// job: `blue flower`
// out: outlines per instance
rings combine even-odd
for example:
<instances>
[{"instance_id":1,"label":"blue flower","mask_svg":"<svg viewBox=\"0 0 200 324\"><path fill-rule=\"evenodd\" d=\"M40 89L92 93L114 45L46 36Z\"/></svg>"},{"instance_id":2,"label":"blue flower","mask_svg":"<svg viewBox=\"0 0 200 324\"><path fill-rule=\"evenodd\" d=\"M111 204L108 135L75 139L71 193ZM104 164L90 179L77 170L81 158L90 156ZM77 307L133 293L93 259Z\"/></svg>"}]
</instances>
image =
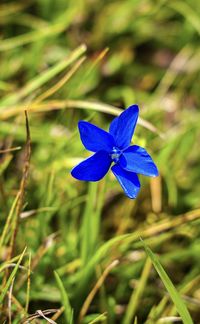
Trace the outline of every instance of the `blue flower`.
<instances>
[{"instance_id":1,"label":"blue flower","mask_svg":"<svg viewBox=\"0 0 200 324\"><path fill-rule=\"evenodd\" d=\"M107 132L88 122L84 121L80 121L78 125L80 134L81 141L87 150L94 152L92 156L86 159L72 169L71 173L73 177L79 180L90 181L97 181L103 178L108 171L112 163L115 164L110 168L128 197L134 199L137 195L140 189L140 183L137 174L141 174L154 177L158 175L158 170L152 159L145 149L136 145L130 146L131 141L136 125L139 113L139 109L137 105L132 105L124 111L112 121L108 132Z\"/></svg>"}]
</instances>

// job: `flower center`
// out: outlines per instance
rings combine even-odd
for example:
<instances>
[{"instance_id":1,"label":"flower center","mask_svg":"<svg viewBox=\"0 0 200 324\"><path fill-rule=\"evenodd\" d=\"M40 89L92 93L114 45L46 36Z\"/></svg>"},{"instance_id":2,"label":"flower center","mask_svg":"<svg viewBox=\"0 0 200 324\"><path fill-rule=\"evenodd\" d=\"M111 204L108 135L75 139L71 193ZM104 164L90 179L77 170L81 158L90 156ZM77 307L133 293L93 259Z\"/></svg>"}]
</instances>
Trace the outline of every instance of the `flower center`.
<instances>
[{"instance_id":1,"label":"flower center","mask_svg":"<svg viewBox=\"0 0 200 324\"><path fill-rule=\"evenodd\" d=\"M122 153L120 149L116 147L113 147L112 151L110 155L111 155L111 159L115 162L118 162L119 158Z\"/></svg>"}]
</instances>

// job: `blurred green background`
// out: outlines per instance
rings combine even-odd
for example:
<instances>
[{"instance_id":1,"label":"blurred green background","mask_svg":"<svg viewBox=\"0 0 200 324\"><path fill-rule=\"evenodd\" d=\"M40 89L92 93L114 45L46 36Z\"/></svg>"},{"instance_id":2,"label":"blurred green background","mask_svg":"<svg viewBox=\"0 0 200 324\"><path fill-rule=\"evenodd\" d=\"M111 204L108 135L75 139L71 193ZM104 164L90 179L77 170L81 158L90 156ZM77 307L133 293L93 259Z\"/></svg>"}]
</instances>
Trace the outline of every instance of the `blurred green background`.
<instances>
[{"instance_id":1,"label":"blurred green background","mask_svg":"<svg viewBox=\"0 0 200 324\"><path fill-rule=\"evenodd\" d=\"M154 264L148 259L140 239L141 236L159 259L188 309L194 322L199 324L200 312L200 201L200 152L199 148L200 136L199 86L200 76L200 2L193 0L126 0L122 1L88 0L69 1L65 0L1 1L0 8L0 237L0 305L1 323L19 323L29 317L30 323L47 323L45 316L59 323L165 323L182 322L173 301L173 293L168 293L165 284ZM110 173L98 183L78 182L70 176L70 169L88 155L79 138L77 124L81 118L107 130L112 119L131 104L138 104L140 108L140 119L132 142L147 148L160 170L160 177L153 179L141 176L141 191L136 201L126 198L116 180ZM24 110L28 111L31 142L31 155L29 164L29 151ZM27 246L23 259L18 257Z\"/></svg>"}]
</instances>

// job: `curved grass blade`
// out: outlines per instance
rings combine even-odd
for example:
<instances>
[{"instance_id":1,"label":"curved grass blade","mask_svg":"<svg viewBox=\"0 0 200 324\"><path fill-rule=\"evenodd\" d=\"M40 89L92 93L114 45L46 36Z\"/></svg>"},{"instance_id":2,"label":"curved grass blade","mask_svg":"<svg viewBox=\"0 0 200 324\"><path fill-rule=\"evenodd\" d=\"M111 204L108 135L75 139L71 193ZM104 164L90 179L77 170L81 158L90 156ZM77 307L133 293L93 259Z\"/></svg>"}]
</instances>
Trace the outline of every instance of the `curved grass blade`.
<instances>
[{"instance_id":1,"label":"curved grass blade","mask_svg":"<svg viewBox=\"0 0 200 324\"><path fill-rule=\"evenodd\" d=\"M18 192L13 203L8 216L4 227L3 232L0 238L0 249L1 249L3 245L6 238L7 233L8 233L11 222L13 218L13 217L16 207L17 204L20 196L20 193Z\"/></svg>"},{"instance_id":2,"label":"curved grass blade","mask_svg":"<svg viewBox=\"0 0 200 324\"><path fill-rule=\"evenodd\" d=\"M58 286L60 291L63 305L65 308L64 312L65 316L66 324L72 324L73 322L73 311L70 304L69 298L63 284L61 279L56 271L54 271L54 273L56 280Z\"/></svg>"},{"instance_id":3,"label":"curved grass blade","mask_svg":"<svg viewBox=\"0 0 200 324\"><path fill-rule=\"evenodd\" d=\"M1 304L11 284L13 279L15 276L18 270L20 264L24 256L26 250L26 246L20 257L16 265L10 275L7 281L5 286L2 290L2 291L0 295L0 304Z\"/></svg>"},{"instance_id":4,"label":"curved grass blade","mask_svg":"<svg viewBox=\"0 0 200 324\"><path fill-rule=\"evenodd\" d=\"M86 45L82 44L73 51L64 59L60 62L59 62L52 67L42 73L38 76L35 77L17 92L13 94L6 96L1 102L1 111L5 109L6 111L7 107L6 106L15 104L21 99L27 96L42 86L73 63L83 54L86 50Z\"/></svg>"},{"instance_id":5,"label":"curved grass blade","mask_svg":"<svg viewBox=\"0 0 200 324\"><path fill-rule=\"evenodd\" d=\"M147 255L148 255L152 262L164 285L176 307L176 309L180 316L184 324L193 324L193 321L187 308L185 304L181 298L178 292L160 263L158 258L144 242L141 238L142 243Z\"/></svg>"}]
</instances>

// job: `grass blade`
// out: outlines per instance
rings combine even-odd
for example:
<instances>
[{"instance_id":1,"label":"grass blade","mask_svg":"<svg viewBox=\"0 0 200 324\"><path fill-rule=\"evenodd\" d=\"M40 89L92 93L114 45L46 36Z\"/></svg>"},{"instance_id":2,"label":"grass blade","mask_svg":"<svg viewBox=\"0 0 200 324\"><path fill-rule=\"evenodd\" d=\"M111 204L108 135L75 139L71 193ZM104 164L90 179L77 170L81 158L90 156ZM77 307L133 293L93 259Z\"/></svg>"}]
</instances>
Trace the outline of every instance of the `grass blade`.
<instances>
[{"instance_id":1,"label":"grass blade","mask_svg":"<svg viewBox=\"0 0 200 324\"><path fill-rule=\"evenodd\" d=\"M54 271L54 273L56 280L58 286L60 291L63 305L65 308L64 315L65 313L66 324L72 324L73 322L73 311L71 307L68 295L65 289L61 279L56 271Z\"/></svg>"},{"instance_id":2,"label":"grass blade","mask_svg":"<svg viewBox=\"0 0 200 324\"><path fill-rule=\"evenodd\" d=\"M79 323L82 323L83 319L87 312L91 303L97 292L102 285L109 273L113 268L117 266L119 262L118 260L114 260L104 271L100 278L98 280L93 288L87 297L81 309L79 317Z\"/></svg>"},{"instance_id":3,"label":"grass blade","mask_svg":"<svg viewBox=\"0 0 200 324\"><path fill-rule=\"evenodd\" d=\"M27 248L25 248L20 257L16 265L11 273L11 274L8 279L5 286L2 290L1 294L0 295L0 304L1 304L11 284L13 279L15 276L18 270L20 264L24 256L26 249Z\"/></svg>"},{"instance_id":4,"label":"grass blade","mask_svg":"<svg viewBox=\"0 0 200 324\"><path fill-rule=\"evenodd\" d=\"M193 324L193 321L190 315L186 306L180 296L178 292L160 263L158 258L144 242L143 240L142 242L143 246L147 254L151 260L164 285L176 307L177 311L179 314L184 324Z\"/></svg>"},{"instance_id":5,"label":"grass blade","mask_svg":"<svg viewBox=\"0 0 200 324\"><path fill-rule=\"evenodd\" d=\"M16 103L21 99L25 97L34 91L39 88L54 77L59 73L61 72L80 57L86 50L86 46L85 45L81 45L76 49L66 58L52 67L42 73L38 76L37 76L29 82L19 91L15 93L4 98L5 99L1 101L1 106L11 105Z\"/></svg>"},{"instance_id":6,"label":"grass blade","mask_svg":"<svg viewBox=\"0 0 200 324\"><path fill-rule=\"evenodd\" d=\"M140 299L145 288L146 283L150 272L152 263L150 259L148 258L144 266L141 277L138 284L136 288L133 292L128 304L127 309L123 323L124 324L131 324L137 308L140 301Z\"/></svg>"},{"instance_id":7,"label":"grass blade","mask_svg":"<svg viewBox=\"0 0 200 324\"><path fill-rule=\"evenodd\" d=\"M28 270L27 284L26 299L25 310L27 314L28 312L30 297L30 288L31 282L30 278L31 274L31 252L29 255Z\"/></svg>"},{"instance_id":8,"label":"grass blade","mask_svg":"<svg viewBox=\"0 0 200 324\"><path fill-rule=\"evenodd\" d=\"M4 241L8 232L15 210L17 204L20 196L20 195L19 191L12 205L8 216L4 227L3 232L0 238L0 251L4 243Z\"/></svg>"}]
</instances>

